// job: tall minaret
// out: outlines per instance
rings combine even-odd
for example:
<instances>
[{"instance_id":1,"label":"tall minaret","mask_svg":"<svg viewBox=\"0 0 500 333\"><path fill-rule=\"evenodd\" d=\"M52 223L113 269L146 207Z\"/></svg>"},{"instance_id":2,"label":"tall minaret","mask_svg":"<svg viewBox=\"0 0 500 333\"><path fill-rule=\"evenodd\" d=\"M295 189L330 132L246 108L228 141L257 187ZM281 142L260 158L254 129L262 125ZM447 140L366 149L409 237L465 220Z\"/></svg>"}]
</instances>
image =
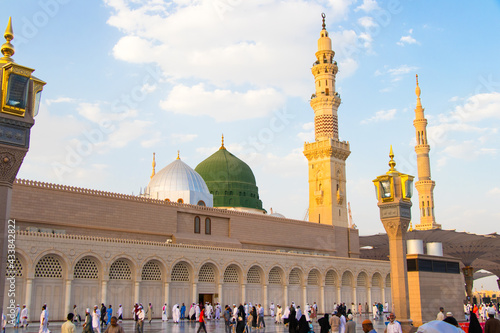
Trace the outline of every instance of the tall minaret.
<instances>
[{"instance_id":1,"label":"tall minaret","mask_svg":"<svg viewBox=\"0 0 500 333\"><path fill-rule=\"evenodd\" d=\"M337 62L333 60L335 53L332 49L331 40L328 36L325 23L325 14L322 14L323 23L318 42L318 50L316 54L316 60L311 70L315 80L315 94L312 95L310 103L315 115L314 119L315 127L315 142L304 144L304 154L308 160L309 184L309 221L337 226L348 227L348 216L345 197L346 189L346 181L345 162L350 153L349 142L339 141L337 111L341 101L339 94L335 90L336 75L338 71Z\"/></svg>"},{"instance_id":2,"label":"tall minaret","mask_svg":"<svg viewBox=\"0 0 500 333\"><path fill-rule=\"evenodd\" d=\"M426 134L427 121L424 115L424 110L422 107L420 97L421 91L418 84L418 75L416 75L416 86L417 104L415 110L415 119L413 123L416 130L416 144L415 149L417 156L418 180L415 184L418 194L420 213L420 224L415 225L415 230L420 230L441 229L441 225L435 223L434 208L433 190L435 186L435 182L431 180L430 163L429 155L430 147L427 141L427 132Z\"/></svg>"}]
</instances>

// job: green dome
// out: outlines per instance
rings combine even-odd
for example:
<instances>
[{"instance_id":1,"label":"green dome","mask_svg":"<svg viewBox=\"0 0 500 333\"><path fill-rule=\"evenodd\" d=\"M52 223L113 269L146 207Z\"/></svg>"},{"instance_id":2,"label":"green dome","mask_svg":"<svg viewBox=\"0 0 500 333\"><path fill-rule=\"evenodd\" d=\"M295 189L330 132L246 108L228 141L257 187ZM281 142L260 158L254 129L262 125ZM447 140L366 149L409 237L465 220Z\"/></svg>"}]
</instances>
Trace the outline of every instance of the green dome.
<instances>
[{"instance_id":1,"label":"green dome","mask_svg":"<svg viewBox=\"0 0 500 333\"><path fill-rule=\"evenodd\" d=\"M219 150L203 161L194 169L204 180L210 192L213 196L213 207L242 207L262 210L262 203L259 197L255 179L253 172L247 164L229 152L222 146Z\"/></svg>"}]
</instances>

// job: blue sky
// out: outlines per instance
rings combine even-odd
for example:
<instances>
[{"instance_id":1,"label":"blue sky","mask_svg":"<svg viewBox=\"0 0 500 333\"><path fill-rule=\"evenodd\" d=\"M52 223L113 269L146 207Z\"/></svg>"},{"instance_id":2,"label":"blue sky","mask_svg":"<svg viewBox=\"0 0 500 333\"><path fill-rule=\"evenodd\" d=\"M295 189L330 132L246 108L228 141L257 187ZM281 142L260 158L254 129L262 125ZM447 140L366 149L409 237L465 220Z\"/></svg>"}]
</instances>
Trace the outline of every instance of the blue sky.
<instances>
[{"instance_id":1,"label":"blue sky","mask_svg":"<svg viewBox=\"0 0 500 333\"><path fill-rule=\"evenodd\" d=\"M40 113L32 130L31 148L17 177L136 195L150 181L152 152L157 152L157 171L174 160L179 149L182 159L193 168L218 149L222 132L229 150L249 164L254 171L263 205L294 219L304 219L308 205L307 162L302 153L304 141L313 141L313 113L308 101L314 90L314 80L310 71L321 27L321 13L326 12L327 25L339 65L337 88L342 98L339 114L339 137L350 142L352 152L347 162L347 199L350 203L354 220L362 235L383 232L371 180L388 170L389 145L393 145L398 171L417 175L414 142L415 74L419 74L422 101L428 121L432 177L436 182L435 192L436 218L443 228L482 233L498 232L500 192L499 175L500 75L499 56L500 6L499 1L481 1L473 5L466 1L383 1L369 0L293 1L193 0L161 1L107 0L99 1L53 0L27 1L6 0L0 24L13 16L15 62L36 69L35 75L46 81ZM413 221L418 222L418 204L414 202Z\"/></svg>"}]
</instances>

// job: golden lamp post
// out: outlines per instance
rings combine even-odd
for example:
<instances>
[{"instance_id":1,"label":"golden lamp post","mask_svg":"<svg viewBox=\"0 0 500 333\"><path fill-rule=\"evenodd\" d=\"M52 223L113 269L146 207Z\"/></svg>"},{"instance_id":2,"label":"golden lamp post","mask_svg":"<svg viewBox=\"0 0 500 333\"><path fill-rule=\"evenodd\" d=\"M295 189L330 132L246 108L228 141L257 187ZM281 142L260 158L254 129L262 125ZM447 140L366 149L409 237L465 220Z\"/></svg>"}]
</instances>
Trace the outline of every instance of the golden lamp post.
<instances>
[{"instance_id":1,"label":"golden lamp post","mask_svg":"<svg viewBox=\"0 0 500 333\"><path fill-rule=\"evenodd\" d=\"M412 322L410 318L410 311L408 287L407 272L406 249L406 234L411 218L411 200L413 185L413 176L401 173L396 170L393 151L391 145L390 152L390 170L384 175L378 176L373 182L376 189L376 194L380 211L380 217L389 238L390 259L391 273L391 290L393 309L397 319L401 324L403 332L409 332L413 330Z\"/></svg>"},{"instance_id":2,"label":"golden lamp post","mask_svg":"<svg viewBox=\"0 0 500 333\"><path fill-rule=\"evenodd\" d=\"M0 114L0 212L1 234L0 287L0 312L4 312L10 322L10 313L14 311L16 299L11 298L8 302L4 303L4 293L6 289L9 296L15 293L15 251L15 221L10 220L10 206L12 194L12 186L24 158L29 148L30 130L34 123L34 118L38 112L43 87L46 83L32 75L33 69L15 63L12 57L15 51L14 46L10 43L14 36L10 17L4 36L6 42L1 46L0 50L3 56L0 60L1 75ZM8 288L3 289L7 278ZM7 308L3 309L4 304L7 304Z\"/></svg>"}]
</instances>

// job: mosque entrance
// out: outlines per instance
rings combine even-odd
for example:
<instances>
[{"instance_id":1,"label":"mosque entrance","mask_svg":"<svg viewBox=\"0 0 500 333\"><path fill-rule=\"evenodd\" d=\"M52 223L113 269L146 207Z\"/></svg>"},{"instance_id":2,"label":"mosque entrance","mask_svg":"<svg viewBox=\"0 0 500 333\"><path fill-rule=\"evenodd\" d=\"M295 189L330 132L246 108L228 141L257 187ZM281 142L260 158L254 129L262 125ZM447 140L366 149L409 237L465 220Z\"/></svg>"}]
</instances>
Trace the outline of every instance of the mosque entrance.
<instances>
[{"instance_id":1,"label":"mosque entrance","mask_svg":"<svg viewBox=\"0 0 500 333\"><path fill-rule=\"evenodd\" d=\"M204 304L207 302L211 304L213 303L213 298L214 294L199 294L199 303Z\"/></svg>"}]
</instances>

